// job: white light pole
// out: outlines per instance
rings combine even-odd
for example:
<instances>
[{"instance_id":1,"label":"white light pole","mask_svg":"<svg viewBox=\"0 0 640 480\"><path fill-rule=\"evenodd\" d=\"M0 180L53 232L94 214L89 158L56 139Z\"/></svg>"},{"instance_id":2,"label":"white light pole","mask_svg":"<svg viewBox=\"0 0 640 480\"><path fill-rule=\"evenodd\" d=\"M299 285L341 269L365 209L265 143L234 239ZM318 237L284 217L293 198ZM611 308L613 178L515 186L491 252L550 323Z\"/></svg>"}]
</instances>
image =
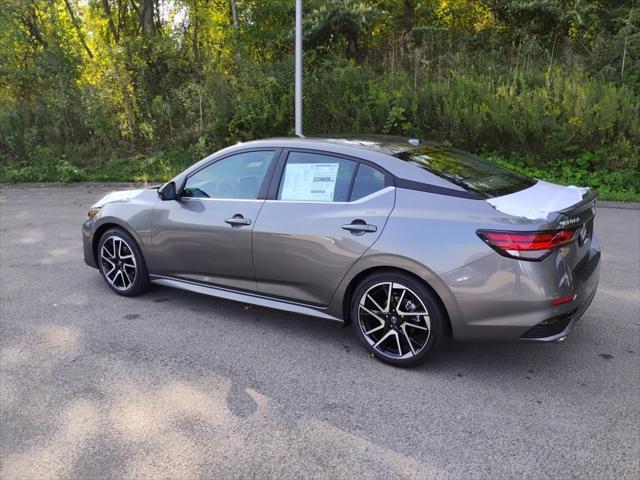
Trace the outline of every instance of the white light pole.
<instances>
[{"instance_id":1,"label":"white light pole","mask_svg":"<svg viewBox=\"0 0 640 480\"><path fill-rule=\"evenodd\" d=\"M295 7L296 7L295 16L295 135L303 138L302 127L302 0L296 0Z\"/></svg>"}]
</instances>

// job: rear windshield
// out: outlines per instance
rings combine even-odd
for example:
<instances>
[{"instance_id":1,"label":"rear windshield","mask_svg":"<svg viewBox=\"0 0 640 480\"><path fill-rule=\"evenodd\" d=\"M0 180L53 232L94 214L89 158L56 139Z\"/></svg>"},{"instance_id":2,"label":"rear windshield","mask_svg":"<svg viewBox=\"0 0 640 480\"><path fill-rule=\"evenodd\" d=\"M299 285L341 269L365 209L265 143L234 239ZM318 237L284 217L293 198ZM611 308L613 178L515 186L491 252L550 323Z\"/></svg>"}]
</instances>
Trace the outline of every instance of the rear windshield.
<instances>
[{"instance_id":1,"label":"rear windshield","mask_svg":"<svg viewBox=\"0 0 640 480\"><path fill-rule=\"evenodd\" d=\"M406 151L400 152L394 155L403 160L413 163L426 170L484 198L490 198L510 194L530 187L535 184L535 180L499 166L472 154L447 147L429 145Z\"/></svg>"}]
</instances>

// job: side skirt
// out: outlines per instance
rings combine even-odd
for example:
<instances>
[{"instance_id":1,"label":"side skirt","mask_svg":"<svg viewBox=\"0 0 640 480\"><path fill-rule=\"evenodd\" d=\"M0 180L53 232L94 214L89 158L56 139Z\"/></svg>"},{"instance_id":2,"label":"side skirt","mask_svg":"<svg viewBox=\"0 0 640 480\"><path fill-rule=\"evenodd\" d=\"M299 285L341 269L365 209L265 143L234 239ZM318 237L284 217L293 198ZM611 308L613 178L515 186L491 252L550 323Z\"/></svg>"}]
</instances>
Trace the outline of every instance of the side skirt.
<instances>
[{"instance_id":1,"label":"side skirt","mask_svg":"<svg viewBox=\"0 0 640 480\"><path fill-rule=\"evenodd\" d=\"M149 275L151 283L186 290L219 298L286 311L312 316L334 321L343 322L343 320L327 313L322 309L305 305L253 294L184 280L156 275Z\"/></svg>"}]
</instances>

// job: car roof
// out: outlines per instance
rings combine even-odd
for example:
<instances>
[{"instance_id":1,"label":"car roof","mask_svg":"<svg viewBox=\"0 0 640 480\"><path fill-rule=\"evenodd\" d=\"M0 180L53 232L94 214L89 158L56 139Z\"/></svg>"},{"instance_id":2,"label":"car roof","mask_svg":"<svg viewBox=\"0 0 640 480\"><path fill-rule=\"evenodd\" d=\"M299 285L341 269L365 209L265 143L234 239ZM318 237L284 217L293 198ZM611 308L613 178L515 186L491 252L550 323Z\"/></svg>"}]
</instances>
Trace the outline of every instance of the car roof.
<instances>
[{"instance_id":1,"label":"car roof","mask_svg":"<svg viewBox=\"0 0 640 480\"><path fill-rule=\"evenodd\" d=\"M187 174L216 157L247 149L264 148L284 148L317 150L328 154L333 153L345 155L363 159L376 164L398 178L419 182L455 190L465 191L463 188L411 163L400 159L394 156L403 152L430 145L436 148L442 148L430 143L419 140L396 136L372 135L346 136L342 135L329 135L309 137L280 137L244 142L228 147L213 154L194 165L182 173Z\"/></svg>"},{"instance_id":2,"label":"car roof","mask_svg":"<svg viewBox=\"0 0 640 480\"><path fill-rule=\"evenodd\" d=\"M367 134L355 136L351 135L329 135L302 137L283 137L264 140L265 141L272 140L282 142L293 142L298 145L301 143L323 143L346 147L362 148L367 150L380 152L392 155L414 149L424 143L421 139L407 137L384 135Z\"/></svg>"}]
</instances>

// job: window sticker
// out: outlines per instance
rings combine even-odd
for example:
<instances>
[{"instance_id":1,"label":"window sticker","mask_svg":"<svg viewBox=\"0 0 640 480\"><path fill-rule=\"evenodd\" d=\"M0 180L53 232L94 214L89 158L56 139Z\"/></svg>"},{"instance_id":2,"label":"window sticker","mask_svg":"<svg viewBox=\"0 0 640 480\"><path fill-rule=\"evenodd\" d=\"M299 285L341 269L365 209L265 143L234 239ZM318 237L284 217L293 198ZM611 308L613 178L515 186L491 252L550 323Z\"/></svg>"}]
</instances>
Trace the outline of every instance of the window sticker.
<instances>
[{"instance_id":1,"label":"window sticker","mask_svg":"<svg viewBox=\"0 0 640 480\"><path fill-rule=\"evenodd\" d=\"M285 176L281 196L281 200L329 201L333 200L339 167L339 163L287 163L285 171Z\"/></svg>"}]
</instances>

